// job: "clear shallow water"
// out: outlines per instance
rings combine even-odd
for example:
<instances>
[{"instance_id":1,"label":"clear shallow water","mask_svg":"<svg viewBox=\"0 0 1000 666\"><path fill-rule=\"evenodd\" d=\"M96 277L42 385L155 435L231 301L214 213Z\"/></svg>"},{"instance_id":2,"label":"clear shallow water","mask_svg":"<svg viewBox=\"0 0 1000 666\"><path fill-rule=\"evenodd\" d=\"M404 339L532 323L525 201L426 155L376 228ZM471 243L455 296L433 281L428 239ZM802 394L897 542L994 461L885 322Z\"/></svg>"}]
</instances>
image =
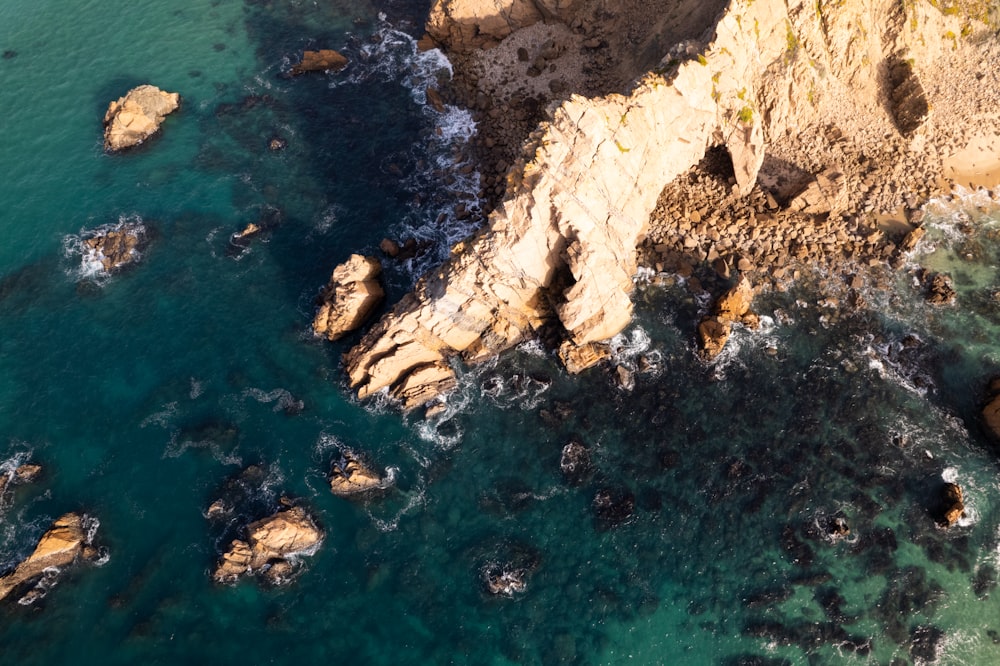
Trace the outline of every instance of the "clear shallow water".
<instances>
[{"instance_id":1,"label":"clear shallow water","mask_svg":"<svg viewBox=\"0 0 1000 666\"><path fill-rule=\"evenodd\" d=\"M0 10L0 48L17 54L0 61L0 108L7 128L0 186L0 322L0 461L29 455L48 470L40 484L21 488L0 516L0 569L24 557L53 518L70 509L97 515L109 562L72 571L39 605L0 608L2 663L289 663L351 658L367 663L749 663L749 655L793 663L913 663L914 637L942 632L940 663L990 664L998 656L996 571L1000 523L996 458L975 421L982 388L997 371L997 222L974 206L934 208L936 250L920 263L953 273L959 294L958 306L935 309L922 303L907 274L865 294L872 309L836 319L810 286L760 299L758 310L772 322L758 335L741 334L723 362L706 368L691 353L697 308L680 288L639 290L636 326L624 337L621 363L655 360L656 372L638 374L633 392L620 391L600 370L570 379L532 346L465 375L454 412L431 424L352 399L336 364L346 345L320 344L307 334L316 291L350 251L374 249L383 236L415 235L439 243L421 261L388 269L393 298L465 228L454 220L431 224L475 188L475 174L463 175L445 138L470 131L462 114L436 115L419 104L428 74L446 67L432 56L417 60L405 33L418 34L424 3L278 4L219 0L182 3L6 3ZM327 531L326 541L287 588L214 587L208 573L237 526L207 521L203 511L248 464L263 468L237 518L248 521L274 509L283 494L305 503ZM146 148L112 158L101 153L100 119L109 100L146 81L183 94L184 106ZM107 279L82 279L72 240L83 230L138 216L154 236L139 265ZM341 445L363 452L396 476L392 492L359 504L332 497L325 472ZM344 74L284 79L279 74L301 47L343 47L353 62ZM966 488L971 519L949 532L935 527L928 511L944 477ZM510 600L485 595L480 572L500 561L530 568L527 592ZM567 485L559 472L560 449L574 436L590 447L596 470L578 486ZM596 515L591 501L603 489L635 502L634 516L617 527ZM280 223L242 254L233 254L228 235L261 218ZM852 537L833 541L819 529L838 511L848 519ZM272 135L288 139L284 152L265 149Z\"/></svg>"}]
</instances>

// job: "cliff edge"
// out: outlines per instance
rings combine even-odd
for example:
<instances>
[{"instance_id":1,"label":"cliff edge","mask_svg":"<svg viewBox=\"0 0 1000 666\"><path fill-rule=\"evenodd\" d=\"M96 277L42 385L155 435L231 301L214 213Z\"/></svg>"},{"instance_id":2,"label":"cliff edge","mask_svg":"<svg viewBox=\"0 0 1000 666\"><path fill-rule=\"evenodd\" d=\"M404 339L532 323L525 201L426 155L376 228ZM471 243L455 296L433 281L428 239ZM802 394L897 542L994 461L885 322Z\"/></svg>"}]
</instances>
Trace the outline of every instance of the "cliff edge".
<instances>
[{"instance_id":1,"label":"cliff edge","mask_svg":"<svg viewBox=\"0 0 1000 666\"><path fill-rule=\"evenodd\" d=\"M892 134L918 149L931 109L920 76L958 48L958 34L971 35L984 28L967 10L946 13L928 4L870 0L794 4L776 0L734 0L728 4L694 3L695 13L679 11L685 3L658 2L609 4L599 0L437 0L428 27L430 35L453 53L463 54L480 87L500 96L525 89L517 76L503 74L528 59L530 79L561 71L565 81L621 89L589 98L548 85L546 119L527 136L504 176L503 196L479 234L454 246L450 260L426 277L344 357L350 382L361 398L386 389L408 409L427 402L455 383L449 360L456 355L468 363L480 362L553 326L562 337L564 359L620 332L629 322L637 245L647 232L649 219L665 186L702 159L711 146L724 146L732 162L734 196L748 195L755 188L770 144L792 146L807 127L835 126L842 136ZM551 54L540 63L524 45L511 49L534 25L578 36L580 58L551 38L538 46ZM618 44L622 57L600 75L594 73L594 54ZM630 68L650 68L626 86ZM656 63L650 63L650 48L659 48ZM704 20L706 8L718 11L712 20Z\"/></svg>"}]
</instances>

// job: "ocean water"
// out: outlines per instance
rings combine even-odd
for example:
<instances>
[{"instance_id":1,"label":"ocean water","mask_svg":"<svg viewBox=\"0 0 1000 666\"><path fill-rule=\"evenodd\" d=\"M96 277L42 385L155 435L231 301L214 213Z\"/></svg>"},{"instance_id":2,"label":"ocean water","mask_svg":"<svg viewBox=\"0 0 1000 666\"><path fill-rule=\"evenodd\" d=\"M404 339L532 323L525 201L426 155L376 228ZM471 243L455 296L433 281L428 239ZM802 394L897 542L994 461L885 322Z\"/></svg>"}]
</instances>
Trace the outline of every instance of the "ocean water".
<instances>
[{"instance_id":1,"label":"ocean water","mask_svg":"<svg viewBox=\"0 0 1000 666\"><path fill-rule=\"evenodd\" d=\"M872 281L856 314L830 306L835 276L812 276L789 291L759 297L760 332L739 331L722 359L709 366L695 358L692 331L703 306L679 286L638 286L636 321L616 342L618 363L637 370L634 389L620 390L601 369L568 378L549 353L532 344L464 374L449 411L431 422L400 414L378 400L361 404L347 391L337 360L356 338L329 345L308 333L316 295L334 266L355 251L375 252L382 237L418 237L428 247L417 259L386 265L391 303L469 229L453 209L475 206L476 174L462 163L461 143L475 130L467 113L427 109L423 91L450 70L441 54L415 52L428 3L406 0L367 3L243 0L65 2L9 0L0 7L0 110L6 131L0 185L0 461L7 466L31 458L46 467L41 482L20 488L0 510L0 571L24 558L53 519L70 509L95 515L108 560L68 571L39 603L0 605L0 664L314 663L346 659L369 664L815 664L993 664L1000 656L1000 510L997 455L976 420L985 385L998 373L1000 214L980 193L928 206L931 232L911 262L951 273L959 296L954 307L925 304L911 268ZM284 496L306 505L326 531L325 541L288 586L213 585L210 570L240 525L275 510ZM183 107L146 146L121 156L102 153L100 120L108 102L145 81L182 94ZM125 221L142 222L151 239L138 264L108 277L92 269L78 249L81 232ZM331 496L326 475L342 447L362 453L394 479L386 493L354 502ZM302 48L339 47L352 61L343 74L282 76ZM969 516L951 530L936 527L931 513L945 479L965 488ZM526 590L509 597L488 594L483 573L506 567L525 570ZM591 471L570 484L560 471L561 448L573 439L589 447ZM231 521L209 521L204 510L220 495L242 498ZM263 219L270 229L241 252L230 234ZM836 540L825 529L834 515L846 519L852 534ZM272 136L288 141L283 152L266 149Z\"/></svg>"}]
</instances>

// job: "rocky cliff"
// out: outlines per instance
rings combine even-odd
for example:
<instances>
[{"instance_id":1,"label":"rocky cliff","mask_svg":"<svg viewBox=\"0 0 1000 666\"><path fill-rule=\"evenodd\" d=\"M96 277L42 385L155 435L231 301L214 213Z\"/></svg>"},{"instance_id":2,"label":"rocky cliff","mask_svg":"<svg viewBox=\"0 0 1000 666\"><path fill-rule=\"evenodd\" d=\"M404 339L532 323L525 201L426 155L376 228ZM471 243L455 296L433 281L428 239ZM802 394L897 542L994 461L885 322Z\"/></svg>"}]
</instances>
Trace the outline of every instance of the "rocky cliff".
<instances>
[{"instance_id":1,"label":"rocky cliff","mask_svg":"<svg viewBox=\"0 0 1000 666\"><path fill-rule=\"evenodd\" d=\"M581 52L612 49L610 75L595 78L593 57L540 62L547 72L564 71L567 82L600 81L609 87L628 79L629 67L652 67L619 92L590 97L552 92L546 120L524 140L520 158L507 170L504 196L479 234L453 247L452 258L420 283L344 357L350 382L362 397L388 388L408 409L427 401L453 381L449 360L457 355L470 364L499 353L553 325L560 330L569 351L614 336L629 323L636 251L663 187L700 160L711 146L725 146L732 163L735 195L746 195L755 187L771 143L792 142L807 127L834 126L842 137L894 133L916 144L930 109L920 76L957 48L957 34L973 34L982 27L965 10L943 12L928 4L873 0L810 3L779 0L734 0L726 5L698 2L607 3L602 0L438 0L428 23L431 36L455 53L472 53L478 84L499 93L519 84L504 72L527 58L540 74L538 60L523 46L486 66L482 53L503 52L504 44L536 25L556 25L577 36ZM713 20L703 21L706 8L719 11ZM660 60L650 63L650 49L658 47ZM553 58L561 51L545 42Z\"/></svg>"}]
</instances>

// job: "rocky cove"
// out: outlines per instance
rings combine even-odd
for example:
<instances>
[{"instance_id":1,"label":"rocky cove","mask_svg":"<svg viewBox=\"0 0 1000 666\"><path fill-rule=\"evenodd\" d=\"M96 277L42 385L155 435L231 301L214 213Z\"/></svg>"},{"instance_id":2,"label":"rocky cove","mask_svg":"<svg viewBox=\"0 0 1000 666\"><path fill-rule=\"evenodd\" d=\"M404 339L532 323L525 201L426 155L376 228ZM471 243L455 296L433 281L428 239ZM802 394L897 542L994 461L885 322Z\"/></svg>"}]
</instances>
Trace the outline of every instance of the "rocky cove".
<instances>
[{"instance_id":1,"label":"rocky cove","mask_svg":"<svg viewBox=\"0 0 1000 666\"><path fill-rule=\"evenodd\" d=\"M856 22L845 7L783 8L759 77L791 86L796 106L782 117L762 82L723 106L724 59L747 46L723 35L734 4L540 2L485 10L445 4L388 0L374 6L217 0L178 4L112 0L104 13L69 5L26 33L0 21L1 67L11 95L0 98L10 128L0 216L9 239L0 250L0 572L14 588L0 605L4 656L21 664L268 661L300 664L348 658L374 664L715 663L990 663L997 647L997 455L988 427L998 421L998 205L992 192L950 189L989 181L993 40L950 7L916 9L868 6ZM435 335L479 334L464 352L444 346L393 386L358 400L345 380L340 356L366 338L361 320L401 301L440 313ZM183 110L166 117L157 138L120 153L104 150L101 120L109 104L146 81L183 95ZM870 68L879 91L911 105L867 105L829 90L867 80L824 65L818 45L829 39L831 60ZM744 188L738 141L726 141L726 119L762 131L763 158L753 184ZM693 120L690 162L666 163L653 153L677 139L668 113ZM900 30L932 25L945 20L944 49L897 51ZM50 72L42 34L64 37L68 71ZM592 319L580 285L628 316ZM433 338L389 327L383 330L420 355ZM513 219L525 230L544 218L549 226L507 249ZM676 82L698 85L681 103L659 103ZM615 236L618 213L636 220L634 239ZM457 268L491 282L465 292ZM121 35L107 27L112 10L132 29ZM632 205L633 182L645 186L643 212ZM11 0L28 27L36 6ZM815 76L816 124L806 85ZM862 38L839 39L844 22ZM968 63L942 72L930 62ZM517 266L541 258L545 272Z\"/></svg>"},{"instance_id":2,"label":"rocky cove","mask_svg":"<svg viewBox=\"0 0 1000 666\"><path fill-rule=\"evenodd\" d=\"M507 2L501 6L473 1L436 2L428 24L428 42L442 45L456 64L448 94L474 110L482 128L476 140L484 175L483 196L495 205L479 233L452 248L452 258L428 275L344 357L350 382L362 397L388 388L407 410L429 402L453 385L448 359L458 356L472 365L535 336L547 339L577 372L605 357L597 348L630 322L632 285L639 266L687 278L692 292L720 291L737 271L761 288L780 287L803 270L824 266L854 284L886 265L902 265L906 234L920 223L922 202L957 185L988 185L996 158L988 151L974 164L967 154L992 143L1000 109L994 78L995 45L983 15L942 10L928 3L868 2L811 6L769 2L697 4L697 11L655 3Z\"/></svg>"}]
</instances>

